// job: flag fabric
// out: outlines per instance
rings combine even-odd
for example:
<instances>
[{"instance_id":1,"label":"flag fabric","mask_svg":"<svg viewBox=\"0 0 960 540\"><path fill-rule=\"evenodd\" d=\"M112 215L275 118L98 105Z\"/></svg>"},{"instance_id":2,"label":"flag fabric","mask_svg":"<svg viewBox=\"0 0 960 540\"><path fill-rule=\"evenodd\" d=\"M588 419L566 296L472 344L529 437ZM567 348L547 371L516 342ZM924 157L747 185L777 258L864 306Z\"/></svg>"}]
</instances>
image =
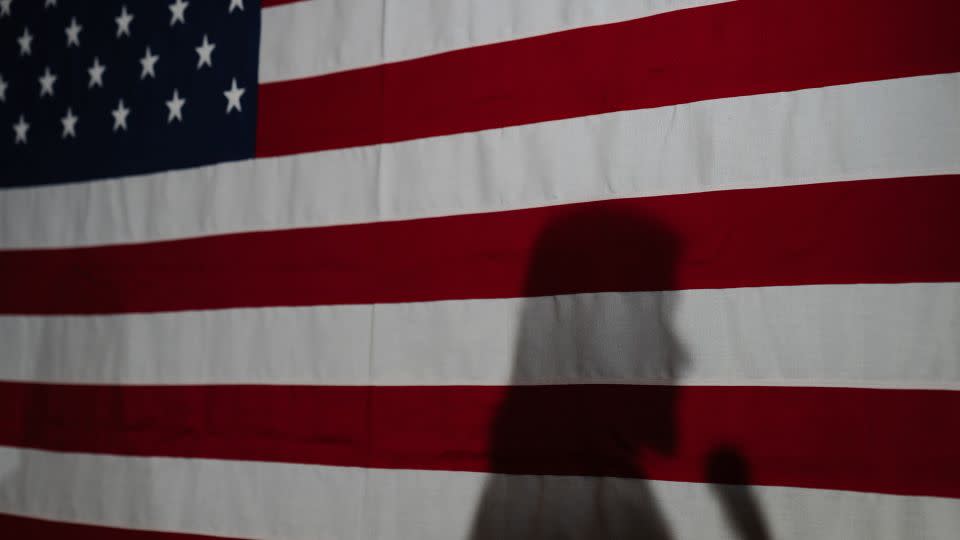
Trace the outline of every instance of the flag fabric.
<instances>
[{"instance_id":1,"label":"flag fabric","mask_svg":"<svg viewBox=\"0 0 960 540\"><path fill-rule=\"evenodd\" d=\"M951 0L589 0L303 0L133 1L0 0L0 410L0 534L5 538L489 539L493 538L956 538L960 533L960 34L960 5Z\"/></svg>"}]
</instances>

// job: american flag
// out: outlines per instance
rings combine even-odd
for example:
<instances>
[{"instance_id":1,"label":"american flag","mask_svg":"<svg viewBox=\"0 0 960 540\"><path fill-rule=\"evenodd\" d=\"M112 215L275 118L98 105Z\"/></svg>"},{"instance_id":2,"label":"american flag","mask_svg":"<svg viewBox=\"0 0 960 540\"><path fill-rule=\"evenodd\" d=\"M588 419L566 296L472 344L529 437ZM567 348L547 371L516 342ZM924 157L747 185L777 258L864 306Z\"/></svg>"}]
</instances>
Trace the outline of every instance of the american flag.
<instances>
[{"instance_id":1,"label":"american flag","mask_svg":"<svg viewBox=\"0 0 960 540\"><path fill-rule=\"evenodd\" d=\"M97 0L0 0L0 538L486 539L491 538L956 538L960 533L960 63L960 4L953 0L400 0Z\"/></svg>"}]
</instances>

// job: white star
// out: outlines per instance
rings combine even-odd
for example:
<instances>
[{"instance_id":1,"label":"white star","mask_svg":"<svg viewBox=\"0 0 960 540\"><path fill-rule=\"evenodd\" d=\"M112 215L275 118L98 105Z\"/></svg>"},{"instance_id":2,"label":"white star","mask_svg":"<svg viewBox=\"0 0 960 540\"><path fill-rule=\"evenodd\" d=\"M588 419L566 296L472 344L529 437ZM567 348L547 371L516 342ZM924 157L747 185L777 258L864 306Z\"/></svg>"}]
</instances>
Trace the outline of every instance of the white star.
<instances>
[{"instance_id":1,"label":"white star","mask_svg":"<svg viewBox=\"0 0 960 540\"><path fill-rule=\"evenodd\" d=\"M0 75L0 102L5 102L6 98L5 94L8 87L8 83L3 79L2 75Z\"/></svg>"},{"instance_id":2,"label":"white star","mask_svg":"<svg viewBox=\"0 0 960 540\"><path fill-rule=\"evenodd\" d=\"M122 6L121 14L117 17L115 17L117 28L116 37L119 38L123 35L130 36L130 24L134 18L133 14L128 13L126 6Z\"/></svg>"},{"instance_id":3,"label":"white star","mask_svg":"<svg viewBox=\"0 0 960 540\"><path fill-rule=\"evenodd\" d=\"M121 128L127 131L127 117L131 111L129 108L125 107L122 99L120 99L117 108L111 111L111 113L114 119L113 131L116 131Z\"/></svg>"},{"instance_id":4,"label":"white star","mask_svg":"<svg viewBox=\"0 0 960 540\"><path fill-rule=\"evenodd\" d=\"M203 37L203 42L201 46L195 48L199 58L198 59L197 69L200 69L205 64L212 67L212 53L216 46L215 44L209 42L206 33Z\"/></svg>"},{"instance_id":5,"label":"white star","mask_svg":"<svg viewBox=\"0 0 960 540\"><path fill-rule=\"evenodd\" d=\"M228 13L232 13L236 9L244 10L243 0L231 0L228 9Z\"/></svg>"},{"instance_id":6,"label":"white star","mask_svg":"<svg viewBox=\"0 0 960 540\"><path fill-rule=\"evenodd\" d=\"M182 0L174 0L176 1L168 6L170 10L172 15L170 25L173 26L178 21L185 24L185 10L189 4L189 2L185 2Z\"/></svg>"},{"instance_id":7,"label":"white star","mask_svg":"<svg viewBox=\"0 0 960 540\"><path fill-rule=\"evenodd\" d=\"M49 7L53 7L57 5L56 2L58 0L45 0L45 8Z\"/></svg>"},{"instance_id":8,"label":"white star","mask_svg":"<svg viewBox=\"0 0 960 540\"><path fill-rule=\"evenodd\" d=\"M30 126L29 123L25 122L24 116L21 113L18 123L14 124L13 128L15 132L15 145L20 143L27 144L27 132Z\"/></svg>"},{"instance_id":9,"label":"white star","mask_svg":"<svg viewBox=\"0 0 960 540\"><path fill-rule=\"evenodd\" d=\"M66 27L65 31L67 38L67 47L70 47L72 45L79 47L79 34L83 27L77 24L75 17L72 17L70 26Z\"/></svg>"},{"instance_id":10,"label":"white star","mask_svg":"<svg viewBox=\"0 0 960 540\"><path fill-rule=\"evenodd\" d=\"M160 56L152 54L149 45L146 49L144 57L139 60L142 66L141 80L145 79L148 75L153 78L156 78L154 67Z\"/></svg>"},{"instance_id":11,"label":"white star","mask_svg":"<svg viewBox=\"0 0 960 540\"><path fill-rule=\"evenodd\" d=\"M30 33L28 28L25 27L23 34L17 41L20 47L20 56L28 55L31 54L31 45L33 37Z\"/></svg>"},{"instance_id":12,"label":"white star","mask_svg":"<svg viewBox=\"0 0 960 540\"><path fill-rule=\"evenodd\" d=\"M186 102L186 99L180 97L177 89L175 89L172 98L166 101L166 105L169 110L168 119L168 123L170 123L175 119L183 122L182 113L183 106Z\"/></svg>"},{"instance_id":13,"label":"white star","mask_svg":"<svg viewBox=\"0 0 960 540\"><path fill-rule=\"evenodd\" d=\"M53 85L57 79L56 75L52 74L49 67L46 67L43 76L39 77L38 80L41 86L40 96L48 95L53 96L54 92Z\"/></svg>"},{"instance_id":14,"label":"white star","mask_svg":"<svg viewBox=\"0 0 960 540\"><path fill-rule=\"evenodd\" d=\"M66 114L61 120L63 126L62 138L67 138L68 136L76 138L75 126L78 120L78 116L74 115L69 107Z\"/></svg>"},{"instance_id":15,"label":"white star","mask_svg":"<svg viewBox=\"0 0 960 540\"><path fill-rule=\"evenodd\" d=\"M237 88L236 79L233 77L231 88L223 93L228 101L226 109L226 113L228 113L235 108L238 112L242 112L242 109L240 99L245 92L245 88Z\"/></svg>"},{"instance_id":16,"label":"white star","mask_svg":"<svg viewBox=\"0 0 960 540\"><path fill-rule=\"evenodd\" d=\"M103 79L102 79L106 66L99 63L98 57L94 57L94 64L87 70L90 77L88 88L91 88L95 86L103 87Z\"/></svg>"},{"instance_id":17,"label":"white star","mask_svg":"<svg viewBox=\"0 0 960 540\"><path fill-rule=\"evenodd\" d=\"M12 0L0 0L0 17L7 15L10 15L10 8Z\"/></svg>"}]
</instances>

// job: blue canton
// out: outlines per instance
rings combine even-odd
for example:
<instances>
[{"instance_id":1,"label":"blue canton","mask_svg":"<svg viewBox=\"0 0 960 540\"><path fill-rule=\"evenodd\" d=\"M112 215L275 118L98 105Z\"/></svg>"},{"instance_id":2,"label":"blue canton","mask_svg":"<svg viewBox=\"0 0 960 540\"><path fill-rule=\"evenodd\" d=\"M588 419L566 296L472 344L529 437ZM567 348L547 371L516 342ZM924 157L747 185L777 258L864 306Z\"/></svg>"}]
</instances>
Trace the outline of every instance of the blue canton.
<instances>
[{"instance_id":1,"label":"blue canton","mask_svg":"<svg viewBox=\"0 0 960 540\"><path fill-rule=\"evenodd\" d=\"M257 108L257 65L259 52L260 8L258 0L0 0L0 188L73 182L154 172L250 158L254 155Z\"/></svg>"}]
</instances>

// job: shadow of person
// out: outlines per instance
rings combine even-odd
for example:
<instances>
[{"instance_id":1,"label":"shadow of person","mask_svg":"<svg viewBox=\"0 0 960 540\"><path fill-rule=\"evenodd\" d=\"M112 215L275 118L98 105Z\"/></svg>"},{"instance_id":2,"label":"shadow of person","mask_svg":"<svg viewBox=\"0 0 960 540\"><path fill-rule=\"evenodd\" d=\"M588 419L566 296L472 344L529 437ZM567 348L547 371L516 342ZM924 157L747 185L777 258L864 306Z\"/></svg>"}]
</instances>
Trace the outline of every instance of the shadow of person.
<instances>
[{"instance_id":1,"label":"shadow of person","mask_svg":"<svg viewBox=\"0 0 960 540\"><path fill-rule=\"evenodd\" d=\"M538 238L529 265L510 388L497 413L490 435L490 470L495 473L487 483L474 520L472 539L599 538L671 538L670 531L647 483L643 457L651 452L670 457L677 445L675 418L676 387L671 385L686 365L685 355L671 332L671 294L659 292L674 289L674 272L680 245L668 228L623 204L614 203L615 210L598 210L592 205L581 206L548 224Z\"/></svg>"}]
</instances>

